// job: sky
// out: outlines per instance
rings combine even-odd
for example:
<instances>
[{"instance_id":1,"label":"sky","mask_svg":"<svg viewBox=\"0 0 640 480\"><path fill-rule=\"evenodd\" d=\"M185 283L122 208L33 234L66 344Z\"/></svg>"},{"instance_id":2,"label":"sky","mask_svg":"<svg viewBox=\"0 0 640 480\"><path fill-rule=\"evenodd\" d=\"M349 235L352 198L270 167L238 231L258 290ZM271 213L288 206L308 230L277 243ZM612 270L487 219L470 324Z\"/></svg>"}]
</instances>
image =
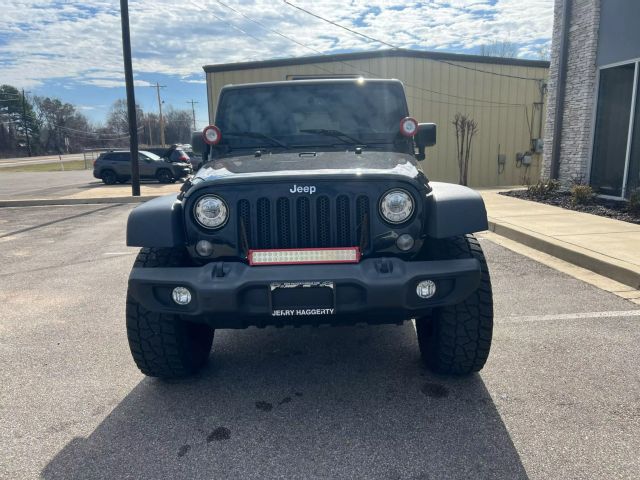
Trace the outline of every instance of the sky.
<instances>
[{"instance_id":1,"label":"sky","mask_svg":"<svg viewBox=\"0 0 640 480\"><path fill-rule=\"evenodd\" d=\"M136 100L145 112L158 112L155 83L160 82L164 108L191 109L190 100L200 102L195 105L198 129L207 124L207 112L204 65L345 52L384 49L389 47L360 37L311 16L279 0L157 0L151 1L129 0L134 78L136 83ZM36 0L4 0L0 17L0 83L25 89L31 95L53 96L75 105L94 122L104 122L112 102L125 97L119 0L56 1ZM536 58L540 48L550 42L553 20L553 0L432 0L417 2L394 0L289 0L295 4L344 26L402 48L477 54L480 46L495 41L508 41L516 44L520 58ZM296 39L291 41L275 32Z\"/></svg>"}]
</instances>

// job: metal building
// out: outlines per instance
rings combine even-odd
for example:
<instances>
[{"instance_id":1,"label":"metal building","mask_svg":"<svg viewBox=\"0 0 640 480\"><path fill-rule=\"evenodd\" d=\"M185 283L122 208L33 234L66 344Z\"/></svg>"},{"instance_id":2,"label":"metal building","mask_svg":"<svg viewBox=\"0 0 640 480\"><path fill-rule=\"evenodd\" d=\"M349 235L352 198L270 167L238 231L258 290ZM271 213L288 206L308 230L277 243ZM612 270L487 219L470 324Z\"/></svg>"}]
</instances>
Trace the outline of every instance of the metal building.
<instances>
[{"instance_id":1,"label":"metal building","mask_svg":"<svg viewBox=\"0 0 640 480\"><path fill-rule=\"evenodd\" d=\"M542 141L535 141L542 138L546 84L549 62L408 50L379 50L375 51L205 66L210 123L214 123L214 115L220 89L225 85L289 79L347 76L361 76L365 78L396 78L404 83L411 114L419 121L436 123L439 129L437 146L428 150L423 166L428 177L434 180L458 182L455 129L452 122L456 113L466 114L478 122L478 132L473 141L469 179L472 186L488 186L511 185L537 182L540 173Z\"/></svg>"}]
</instances>

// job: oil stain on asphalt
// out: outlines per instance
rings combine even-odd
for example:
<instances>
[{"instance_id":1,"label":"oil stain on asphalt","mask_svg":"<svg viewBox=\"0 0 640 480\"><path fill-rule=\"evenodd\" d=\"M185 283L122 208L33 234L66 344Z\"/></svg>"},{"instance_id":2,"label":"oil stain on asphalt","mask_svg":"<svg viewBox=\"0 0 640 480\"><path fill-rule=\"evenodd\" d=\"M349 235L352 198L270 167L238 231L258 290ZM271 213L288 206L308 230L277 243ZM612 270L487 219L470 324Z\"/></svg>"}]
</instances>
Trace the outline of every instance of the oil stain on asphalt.
<instances>
[{"instance_id":1,"label":"oil stain on asphalt","mask_svg":"<svg viewBox=\"0 0 640 480\"><path fill-rule=\"evenodd\" d=\"M271 403L264 401L257 401L255 404L256 408L259 410L267 412L271 411L273 409L273 405Z\"/></svg>"},{"instance_id":2,"label":"oil stain on asphalt","mask_svg":"<svg viewBox=\"0 0 640 480\"><path fill-rule=\"evenodd\" d=\"M188 453L188 452L191 448L191 446L187 444L185 444L180 447L178 451L178 457L182 457Z\"/></svg>"},{"instance_id":3,"label":"oil stain on asphalt","mask_svg":"<svg viewBox=\"0 0 640 480\"><path fill-rule=\"evenodd\" d=\"M214 441L222 441L230 439L231 433L230 429L223 427L218 427L210 433L206 440L208 444Z\"/></svg>"},{"instance_id":4,"label":"oil stain on asphalt","mask_svg":"<svg viewBox=\"0 0 640 480\"><path fill-rule=\"evenodd\" d=\"M443 398L449 396L449 390L441 384L426 382L421 389L421 392L426 396L432 398Z\"/></svg>"}]
</instances>

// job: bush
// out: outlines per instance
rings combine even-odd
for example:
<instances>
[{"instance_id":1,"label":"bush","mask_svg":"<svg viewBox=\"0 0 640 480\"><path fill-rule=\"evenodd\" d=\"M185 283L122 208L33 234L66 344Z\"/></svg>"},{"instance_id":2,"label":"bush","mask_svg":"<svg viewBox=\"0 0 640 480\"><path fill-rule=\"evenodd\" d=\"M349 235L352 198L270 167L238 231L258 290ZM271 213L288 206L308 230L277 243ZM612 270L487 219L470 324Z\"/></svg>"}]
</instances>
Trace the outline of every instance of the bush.
<instances>
[{"instance_id":1,"label":"bush","mask_svg":"<svg viewBox=\"0 0 640 480\"><path fill-rule=\"evenodd\" d=\"M535 184L528 187L527 191L531 196L536 197L546 197L551 194L559 190L561 185L557 180L550 179L545 181L541 180Z\"/></svg>"},{"instance_id":2,"label":"bush","mask_svg":"<svg viewBox=\"0 0 640 480\"><path fill-rule=\"evenodd\" d=\"M588 185L580 184L575 184L571 189L571 199L573 205L584 205L589 203L593 200L594 194L592 187Z\"/></svg>"},{"instance_id":3,"label":"bush","mask_svg":"<svg viewBox=\"0 0 640 480\"><path fill-rule=\"evenodd\" d=\"M632 191L629 200L629 205L628 207L630 212L637 215L640 215L640 187Z\"/></svg>"}]
</instances>

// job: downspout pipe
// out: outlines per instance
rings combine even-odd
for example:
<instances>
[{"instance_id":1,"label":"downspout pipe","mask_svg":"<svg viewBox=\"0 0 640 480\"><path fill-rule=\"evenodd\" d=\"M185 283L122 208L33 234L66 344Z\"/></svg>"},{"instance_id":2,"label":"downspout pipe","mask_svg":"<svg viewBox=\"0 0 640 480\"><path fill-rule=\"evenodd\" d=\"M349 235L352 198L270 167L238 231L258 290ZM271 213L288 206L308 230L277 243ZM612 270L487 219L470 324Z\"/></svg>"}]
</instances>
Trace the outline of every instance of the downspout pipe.
<instances>
[{"instance_id":1,"label":"downspout pipe","mask_svg":"<svg viewBox=\"0 0 640 480\"><path fill-rule=\"evenodd\" d=\"M559 51L558 70L558 74L556 86L556 96L554 120L554 127L550 173L551 179L558 179L559 175L562 132L566 86L568 51L571 10L572 0L563 0L562 25Z\"/></svg>"}]
</instances>

